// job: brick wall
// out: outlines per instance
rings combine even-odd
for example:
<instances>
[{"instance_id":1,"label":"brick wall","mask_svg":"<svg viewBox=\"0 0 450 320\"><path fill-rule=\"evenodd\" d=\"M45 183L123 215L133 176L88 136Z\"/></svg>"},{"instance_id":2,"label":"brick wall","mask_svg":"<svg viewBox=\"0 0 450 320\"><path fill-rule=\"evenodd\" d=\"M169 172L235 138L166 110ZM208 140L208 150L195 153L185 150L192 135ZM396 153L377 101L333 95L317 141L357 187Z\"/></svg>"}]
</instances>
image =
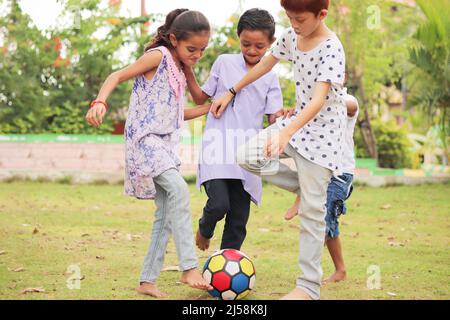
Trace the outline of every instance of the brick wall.
<instances>
[{"instance_id":1,"label":"brick wall","mask_svg":"<svg viewBox=\"0 0 450 320\"><path fill-rule=\"evenodd\" d=\"M0 146L0 181L15 177L21 177L35 179L43 178L53 180L63 179L69 177L75 182L83 183L99 181L100 180L115 183L122 181L124 177L124 143L87 143L43 142L2 142ZM366 167L358 167L355 173L355 180L368 185L377 187L390 184L407 184L440 183L450 181L450 173L445 173L425 177L422 171L419 177L417 173L407 176L377 176ZM199 144L180 144L179 154L182 162L181 172L185 176L191 176L196 174L199 151ZM295 165L291 159L285 159L284 162L295 170Z\"/></svg>"},{"instance_id":2,"label":"brick wall","mask_svg":"<svg viewBox=\"0 0 450 320\"><path fill-rule=\"evenodd\" d=\"M124 172L124 144L110 143L100 144L102 143L0 143L0 178L4 179L14 176L27 176L33 178L41 177L54 178L60 178L66 176L71 176L77 180L86 180L105 179L112 182L123 180ZM180 156L183 164L181 169L184 175L194 175L196 171L196 161L198 158L198 147L195 145L180 145Z\"/></svg>"}]
</instances>

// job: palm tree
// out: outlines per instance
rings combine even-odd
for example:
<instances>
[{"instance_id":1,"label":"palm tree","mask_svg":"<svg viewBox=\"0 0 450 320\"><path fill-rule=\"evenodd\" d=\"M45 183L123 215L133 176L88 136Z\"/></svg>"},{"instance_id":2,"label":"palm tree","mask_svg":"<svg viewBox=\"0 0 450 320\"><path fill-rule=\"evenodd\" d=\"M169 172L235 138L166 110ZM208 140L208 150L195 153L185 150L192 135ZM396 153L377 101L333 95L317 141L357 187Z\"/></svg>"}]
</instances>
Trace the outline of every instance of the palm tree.
<instances>
[{"instance_id":1,"label":"palm tree","mask_svg":"<svg viewBox=\"0 0 450 320\"><path fill-rule=\"evenodd\" d=\"M427 111L431 116L439 118L446 152L447 160L449 155L448 148L448 142L450 130L450 20L450 13L448 9L448 0L416 0L427 19L418 29L414 36L415 42L414 46L410 50L410 60L416 66L421 76L418 84L421 88L411 102Z\"/></svg>"}]
</instances>

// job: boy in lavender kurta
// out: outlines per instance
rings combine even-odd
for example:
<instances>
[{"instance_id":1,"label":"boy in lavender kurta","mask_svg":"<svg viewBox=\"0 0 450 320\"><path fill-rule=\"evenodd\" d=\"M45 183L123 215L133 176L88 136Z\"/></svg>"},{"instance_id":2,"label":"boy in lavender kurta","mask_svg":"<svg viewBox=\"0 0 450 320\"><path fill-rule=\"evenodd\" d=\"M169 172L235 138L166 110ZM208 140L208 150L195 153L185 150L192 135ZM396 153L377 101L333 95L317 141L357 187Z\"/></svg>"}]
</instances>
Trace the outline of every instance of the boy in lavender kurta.
<instances>
[{"instance_id":1,"label":"boy in lavender kurta","mask_svg":"<svg viewBox=\"0 0 450 320\"><path fill-rule=\"evenodd\" d=\"M201 155L198 168L197 181L197 187L204 186L208 199L203 211L196 237L197 246L202 250L206 250L213 235L217 222L226 217L221 245L221 249L228 248L239 250L246 236L246 225L248 221L251 201L259 205L261 201L262 185L261 178L240 168L236 161L236 148L263 128L264 115L269 115L269 122L273 123L276 117L282 115L287 111L282 110L282 95L277 77L274 72L270 72L236 96L232 108L226 111L221 119L216 119L209 113L203 135ZM238 54L225 54L218 57L213 66L209 77L203 87L199 87L192 72L186 74L189 88L195 102L203 104L207 99L222 96L228 88L242 77L254 66L260 61L274 40L275 24L272 16L266 10L252 9L244 13L240 19L237 30L241 45L242 52Z\"/></svg>"}]
</instances>

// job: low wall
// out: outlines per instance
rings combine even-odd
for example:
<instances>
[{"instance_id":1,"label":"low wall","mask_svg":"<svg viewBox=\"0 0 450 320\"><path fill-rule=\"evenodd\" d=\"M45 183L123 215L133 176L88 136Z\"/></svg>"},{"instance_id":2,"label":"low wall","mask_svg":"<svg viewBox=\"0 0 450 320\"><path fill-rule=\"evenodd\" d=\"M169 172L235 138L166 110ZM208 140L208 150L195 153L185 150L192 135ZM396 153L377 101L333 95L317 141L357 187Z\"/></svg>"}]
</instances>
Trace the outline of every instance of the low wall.
<instances>
[{"instance_id":1,"label":"low wall","mask_svg":"<svg viewBox=\"0 0 450 320\"><path fill-rule=\"evenodd\" d=\"M123 181L124 173L124 145L122 136L45 135L0 135L0 181L6 180L18 177L22 178L55 180L68 179L76 183L89 183L99 181L114 183ZM371 186L377 187L395 184L413 185L427 183L440 183L450 181L450 176L447 169L438 167L425 170L398 169L398 170L376 168L375 160L369 159L357 159L357 167L355 175L355 181ZM194 176L196 172L199 152L199 138L193 139L185 137L180 145L181 171L185 176ZM288 165L294 167L294 163L284 159Z\"/></svg>"},{"instance_id":2,"label":"low wall","mask_svg":"<svg viewBox=\"0 0 450 320\"><path fill-rule=\"evenodd\" d=\"M122 181L124 177L124 168L125 148L123 143L117 143L116 141L102 142L53 142L0 142L0 181L17 177L35 179L45 178L51 180L57 180L70 177L75 182L90 182L102 180L112 183ZM183 143L180 147L180 155L182 163L181 171L185 175L195 175L198 158L198 144Z\"/></svg>"}]
</instances>

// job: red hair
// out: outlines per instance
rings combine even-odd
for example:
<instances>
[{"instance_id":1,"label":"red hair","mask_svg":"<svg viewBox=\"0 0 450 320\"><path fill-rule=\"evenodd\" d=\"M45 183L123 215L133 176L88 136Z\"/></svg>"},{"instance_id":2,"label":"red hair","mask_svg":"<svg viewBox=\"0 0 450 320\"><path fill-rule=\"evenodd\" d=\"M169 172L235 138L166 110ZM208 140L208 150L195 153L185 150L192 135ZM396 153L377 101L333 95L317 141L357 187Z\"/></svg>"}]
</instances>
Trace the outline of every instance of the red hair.
<instances>
[{"instance_id":1,"label":"red hair","mask_svg":"<svg viewBox=\"0 0 450 320\"><path fill-rule=\"evenodd\" d=\"M313 14L318 15L319 14L321 10L328 9L330 2L330 0L281 0L281 6L286 10L287 10L300 13L301 12L312 12Z\"/></svg>"}]
</instances>

